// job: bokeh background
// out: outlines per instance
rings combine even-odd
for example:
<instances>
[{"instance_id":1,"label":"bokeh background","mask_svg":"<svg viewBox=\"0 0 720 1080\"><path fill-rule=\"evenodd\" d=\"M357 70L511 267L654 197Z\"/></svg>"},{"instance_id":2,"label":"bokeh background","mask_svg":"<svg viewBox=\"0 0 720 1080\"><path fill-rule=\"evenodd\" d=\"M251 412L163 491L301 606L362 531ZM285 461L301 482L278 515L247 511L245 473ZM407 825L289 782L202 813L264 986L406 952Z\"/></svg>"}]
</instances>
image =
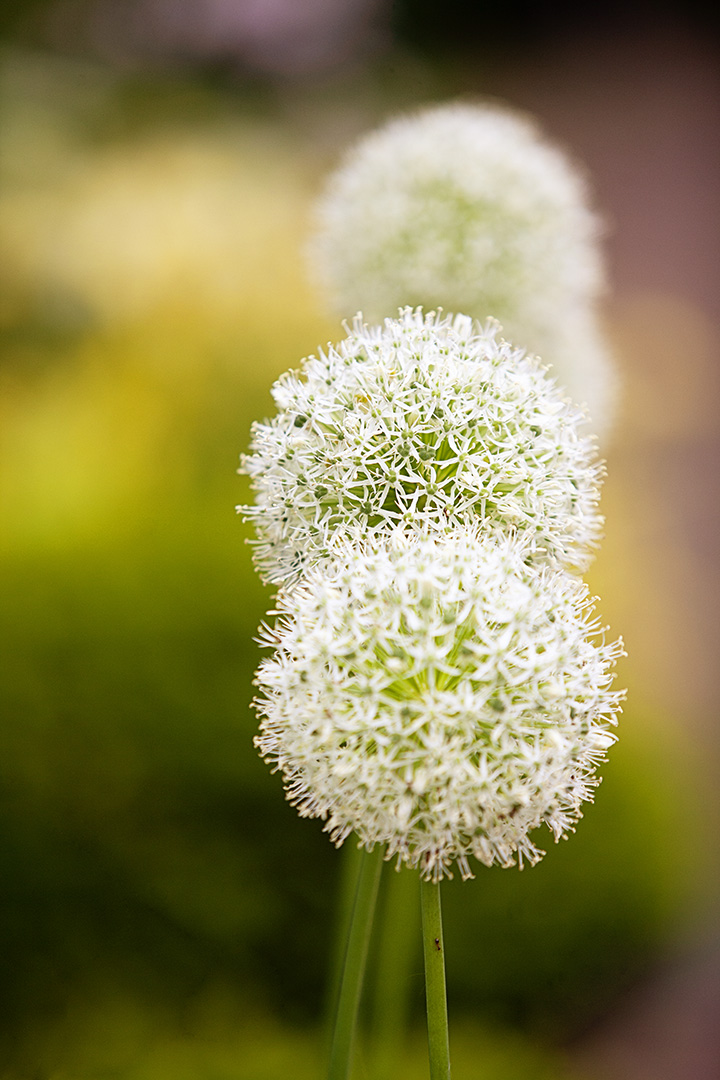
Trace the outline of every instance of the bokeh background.
<instances>
[{"instance_id":1,"label":"bokeh background","mask_svg":"<svg viewBox=\"0 0 720 1080\"><path fill-rule=\"evenodd\" d=\"M611 285L604 313L623 385L619 416L607 445L606 542L589 576L603 615L628 646L619 679L630 688L619 741L577 835L529 872L487 870L444 891L454 1063L457 1080L710 1080L720 1063L718 608L720 417L720 71L717 26L692 3L604 4L584 13L568 2L425 0L8 0L0 13L1 158L0 163L0 442L2 645L0 751L0 1076L5 1080L277 1080L322 1076L323 1011L340 861L316 822L300 821L253 750L252 675L260 654L252 639L271 598L256 579L235 505L249 496L235 470L253 420L271 413L270 385L278 374L342 332L309 282L303 257L313 198L348 142L398 111L466 95L499 98L534 113L548 134L587 168L606 226ZM414 1020L394 1075L425 1077L420 954L410 993ZM356 1075L373 1078L372 1050L365 1048Z\"/></svg>"}]
</instances>

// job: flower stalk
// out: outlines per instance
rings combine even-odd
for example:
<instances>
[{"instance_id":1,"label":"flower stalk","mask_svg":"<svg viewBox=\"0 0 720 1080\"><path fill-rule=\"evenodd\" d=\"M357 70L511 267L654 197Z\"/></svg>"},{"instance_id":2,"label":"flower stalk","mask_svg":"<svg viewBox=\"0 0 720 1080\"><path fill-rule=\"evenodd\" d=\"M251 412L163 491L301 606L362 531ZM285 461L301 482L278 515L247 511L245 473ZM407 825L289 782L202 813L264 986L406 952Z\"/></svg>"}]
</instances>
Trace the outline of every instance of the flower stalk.
<instances>
[{"instance_id":1,"label":"flower stalk","mask_svg":"<svg viewBox=\"0 0 720 1080\"><path fill-rule=\"evenodd\" d=\"M420 913L418 891L418 875L406 867L387 875L384 886L385 895L379 927L377 965L374 974L374 989L371 1027L370 1032L374 1066L373 1073L375 1080L394 1080L399 1071L399 1061L403 1051L403 1039L407 1029L410 1010L410 994L418 957L420 932Z\"/></svg>"},{"instance_id":2,"label":"flower stalk","mask_svg":"<svg viewBox=\"0 0 720 1080\"><path fill-rule=\"evenodd\" d=\"M351 1066L355 1032L369 944L383 861L383 849L378 846L371 851L363 852L351 922L349 928L344 968L339 993L334 1032L331 1047L328 1080L347 1080Z\"/></svg>"},{"instance_id":3,"label":"flower stalk","mask_svg":"<svg viewBox=\"0 0 720 1080\"><path fill-rule=\"evenodd\" d=\"M352 921L356 892L365 852L351 844L343 845L340 854L340 879L336 897L335 924L328 971L324 1012L324 1028L328 1052L332 1042L337 1005L343 972L349 932Z\"/></svg>"},{"instance_id":4,"label":"flower stalk","mask_svg":"<svg viewBox=\"0 0 720 1080\"><path fill-rule=\"evenodd\" d=\"M425 974L429 1058L430 1070L430 1080L450 1080L450 1063L447 1004L440 890L440 882L421 880L421 899L423 946Z\"/></svg>"}]
</instances>

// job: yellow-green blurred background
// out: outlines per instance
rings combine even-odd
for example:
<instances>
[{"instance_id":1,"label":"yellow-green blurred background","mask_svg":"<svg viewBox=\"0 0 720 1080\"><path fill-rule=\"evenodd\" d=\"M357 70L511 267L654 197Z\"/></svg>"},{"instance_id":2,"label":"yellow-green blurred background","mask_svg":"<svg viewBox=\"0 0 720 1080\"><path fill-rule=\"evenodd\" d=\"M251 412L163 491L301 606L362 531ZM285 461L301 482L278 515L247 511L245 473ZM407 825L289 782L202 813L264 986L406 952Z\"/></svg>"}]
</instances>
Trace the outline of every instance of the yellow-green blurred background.
<instances>
[{"instance_id":1,"label":"yellow-green blurred background","mask_svg":"<svg viewBox=\"0 0 720 1080\"><path fill-rule=\"evenodd\" d=\"M618 5L580 14L568 3L346 0L205 0L192 6L160 0L11 0L0 16L1 157L0 162L0 541L2 668L0 696L0 1075L5 1080L295 1080L322 1075L321 1021L340 859L316 822L300 821L253 750L252 675L259 653L252 639L271 598L256 579L235 505L249 496L235 470L253 419L269 414L275 376L342 332L307 278L303 255L313 197L347 143L397 110L467 94L497 97L535 113L547 132L587 166L605 222L612 289L604 311L622 382L621 411L607 445L606 542L589 576L603 615L627 645L619 680L630 688L619 741L579 832L529 872L480 870L475 881L445 889L447 956L455 1073L458 1080L709 1079L720 1061L718 873L718 500L720 361L720 69L716 30L692 4ZM420 958L410 990L415 1021L396 1076L425 1077ZM372 1078L372 1053L364 1051L356 1075Z\"/></svg>"}]
</instances>

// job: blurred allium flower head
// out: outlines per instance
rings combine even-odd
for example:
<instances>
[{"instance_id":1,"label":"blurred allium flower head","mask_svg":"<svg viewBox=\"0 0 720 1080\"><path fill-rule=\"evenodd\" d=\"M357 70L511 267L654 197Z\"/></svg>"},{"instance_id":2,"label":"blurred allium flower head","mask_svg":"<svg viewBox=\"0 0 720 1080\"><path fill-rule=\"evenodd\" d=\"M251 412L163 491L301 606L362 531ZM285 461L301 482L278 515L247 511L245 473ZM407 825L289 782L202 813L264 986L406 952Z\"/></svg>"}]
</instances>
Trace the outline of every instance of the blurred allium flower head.
<instances>
[{"instance_id":1,"label":"blurred allium flower head","mask_svg":"<svg viewBox=\"0 0 720 1080\"><path fill-rule=\"evenodd\" d=\"M287 796L303 816L322 817L333 841L340 844L354 831L363 846L388 845L386 854L437 881L456 863L463 877L471 876L469 856L487 865L534 864L543 855L528 834L544 822L557 840L570 831L598 782L594 772L615 738L612 730L622 695L610 689L613 665L622 652L621 642L606 644L583 583L559 569L527 566L525 545L458 530L450 536L411 537L397 530L361 549L340 547L332 560L310 572L297 588L279 594L276 628L264 628L264 643L276 649L260 666L256 681L264 696L255 703L263 721L256 742L262 756L283 773Z\"/></svg>"},{"instance_id":2,"label":"blurred allium flower head","mask_svg":"<svg viewBox=\"0 0 720 1080\"><path fill-rule=\"evenodd\" d=\"M260 572L271 582L293 582L329 553L334 539L359 540L397 526L416 533L479 522L486 533L525 535L530 559L580 571L588 565L602 524L597 508L602 467L596 458L593 438L577 431L582 415L561 393L539 363L500 339L493 324L481 327L467 316L442 316L406 309L381 327L366 327L358 317L342 343L306 360L301 370L281 377L272 391L279 411L272 421L254 424L251 451L241 466L252 479L256 494L256 506L241 508L254 523L257 535L255 558Z\"/></svg>"},{"instance_id":3,"label":"blurred allium flower head","mask_svg":"<svg viewBox=\"0 0 720 1080\"><path fill-rule=\"evenodd\" d=\"M599 220L589 208L585 181L563 152L545 142L530 119L496 106L453 104L433 108L395 120L357 143L331 177L316 209L316 229L309 248L311 266L332 307L344 317L360 309L370 321L379 321L405 304L465 312L482 321L490 316L500 321L510 341L543 357L576 402L587 404L596 431L607 427L614 393L613 371L597 318L596 303L605 281L599 247Z\"/></svg>"}]
</instances>

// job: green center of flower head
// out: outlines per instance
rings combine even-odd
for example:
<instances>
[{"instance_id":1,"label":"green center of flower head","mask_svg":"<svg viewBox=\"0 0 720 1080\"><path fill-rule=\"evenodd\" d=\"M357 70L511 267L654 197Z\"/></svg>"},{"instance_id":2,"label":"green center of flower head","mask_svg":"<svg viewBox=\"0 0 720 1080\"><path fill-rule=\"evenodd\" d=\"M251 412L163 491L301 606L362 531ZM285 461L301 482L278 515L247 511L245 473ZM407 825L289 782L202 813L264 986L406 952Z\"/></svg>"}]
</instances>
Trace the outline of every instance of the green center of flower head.
<instances>
[{"instance_id":1,"label":"green center of flower head","mask_svg":"<svg viewBox=\"0 0 720 1080\"><path fill-rule=\"evenodd\" d=\"M551 664L559 656L552 612L545 609L540 591L531 586L523 597L515 589L515 611L489 611L480 582L461 600L448 600L446 581L429 582L422 578L391 582L378 594L372 588L366 599L385 620L372 631L365 649L343 651L342 642L348 640L348 629L356 618L356 611L338 612L338 648L332 657L352 696L373 698L379 711L399 715L405 724L420 718L425 725L431 700L444 709L444 722L469 722L475 742L483 743L503 725L504 714L518 707L527 713L523 721L524 730L543 729L550 723L545 695L550 682L550 700L557 702L559 682ZM499 648L513 659L514 669L496 661ZM532 708L528 708L528 681L534 683L535 696ZM528 625L528 607L535 606L535 625ZM465 721L452 714L461 702ZM520 694L515 691L519 673L522 681Z\"/></svg>"},{"instance_id":2,"label":"green center of flower head","mask_svg":"<svg viewBox=\"0 0 720 1080\"><path fill-rule=\"evenodd\" d=\"M519 487L519 481L504 480L488 470L482 493L472 490L468 462L474 470L488 465L497 458L497 447L489 424L478 419L472 427L458 428L466 411L459 399L463 388L458 388L450 409L441 403L435 379L442 380L442 373L432 361L421 367L420 358L400 375L395 371L381 372L371 400L364 392L338 395L342 412L334 421L308 417L304 426L309 442L315 441L319 431L322 443L316 452L316 462L325 469L325 481L314 489L327 526L341 525L345 515L355 514L371 528L400 524L444 504L450 510L456 495L465 488L469 515L493 514L496 494L506 494ZM359 448L348 458L348 431L352 430ZM355 359L368 365L371 374L374 362L360 354Z\"/></svg>"},{"instance_id":3,"label":"green center of flower head","mask_svg":"<svg viewBox=\"0 0 720 1080\"><path fill-rule=\"evenodd\" d=\"M288 796L306 815L321 816L337 843L354 830L364 844L386 844L389 852L437 877L456 859L463 875L469 874L468 853L488 864L511 865L515 851L532 862L541 856L527 834L544 821L557 837L571 828L583 801L592 797L594 768L615 737L607 732L620 698L609 690L610 670L622 647L595 641L598 625L588 618L587 589L562 570L527 565L527 544L459 529L449 535L412 535L399 531L360 547L339 548L334 559L308 575L301 585L278 596L279 623L265 635L277 651L260 668L257 681L266 696L255 704L264 717L257 743L264 757L285 773Z\"/></svg>"},{"instance_id":4,"label":"green center of flower head","mask_svg":"<svg viewBox=\"0 0 720 1080\"><path fill-rule=\"evenodd\" d=\"M445 301L452 296L454 309L478 311L478 292L482 291L482 312L503 312L503 318L515 318L517 302L507 284L515 280L520 297L525 273L523 251L519 250L518 239L533 223L533 213L519 205L511 216L498 211L497 199L483 192L471 192L461 178L444 174L406 178L406 213L397 219L393 244L378 246L374 275L389 282L400 266L409 270L402 290L394 289L393 296L400 290L407 304L431 307L437 304L439 294Z\"/></svg>"},{"instance_id":5,"label":"green center of flower head","mask_svg":"<svg viewBox=\"0 0 720 1080\"><path fill-rule=\"evenodd\" d=\"M274 420L254 427L252 452L243 463L256 489L256 505L245 510L257 526L257 564L271 581L296 580L308 568L329 555L334 543L399 527L411 530L445 529L481 521L485 530L499 534L522 533L531 538L530 559L581 568L587 564L600 527L597 505L600 470L591 439L577 435L578 415L536 362L498 339L492 326L483 330L466 317L441 318L407 310L396 320L387 320L384 328L366 328L359 320L341 346L305 363L301 378L292 373L279 381L274 392L280 410Z\"/></svg>"}]
</instances>

